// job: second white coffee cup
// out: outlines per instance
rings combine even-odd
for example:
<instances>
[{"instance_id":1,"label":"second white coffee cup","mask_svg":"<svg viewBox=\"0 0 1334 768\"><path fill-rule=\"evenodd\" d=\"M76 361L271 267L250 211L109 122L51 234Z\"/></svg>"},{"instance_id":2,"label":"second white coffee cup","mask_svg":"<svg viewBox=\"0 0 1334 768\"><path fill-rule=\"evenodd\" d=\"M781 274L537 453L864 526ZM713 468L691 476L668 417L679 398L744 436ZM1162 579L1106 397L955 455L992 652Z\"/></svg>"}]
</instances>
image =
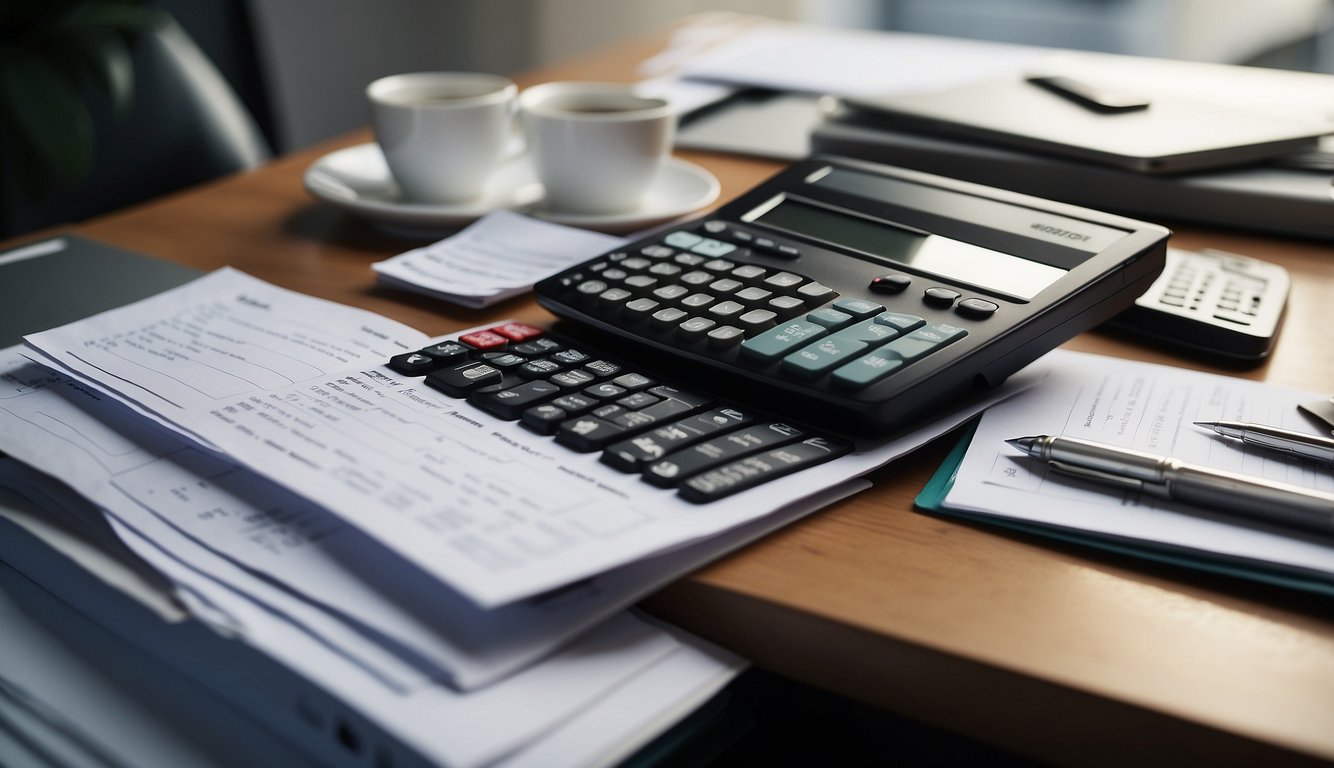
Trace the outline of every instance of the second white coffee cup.
<instances>
[{"instance_id":1,"label":"second white coffee cup","mask_svg":"<svg viewBox=\"0 0 1334 768\"><path fill-rule=\"evenodd\" d=\"M631 85L587 82L552 82L528 88L518 97L520 119L530 155L538 177L546 189L545 208L565 213L616 214L638 210L653 179L671 151L676 122L675 112L665 100L635 95Z\"/></svg>"},{"instance_id":2,"label":"second white coffee cup","mask_svg":"<svg viewBox=\"0 0 1334 768\"><path fill-rule=\"evenodd\" d=\"M487 74L456 72L424 72L393 75L375 81L367 87L375 136L393 176L408 202L446 204L466 202L478 198L499 162L511 133L517 86L505 77Z\"/></svg>"}]
</instances>

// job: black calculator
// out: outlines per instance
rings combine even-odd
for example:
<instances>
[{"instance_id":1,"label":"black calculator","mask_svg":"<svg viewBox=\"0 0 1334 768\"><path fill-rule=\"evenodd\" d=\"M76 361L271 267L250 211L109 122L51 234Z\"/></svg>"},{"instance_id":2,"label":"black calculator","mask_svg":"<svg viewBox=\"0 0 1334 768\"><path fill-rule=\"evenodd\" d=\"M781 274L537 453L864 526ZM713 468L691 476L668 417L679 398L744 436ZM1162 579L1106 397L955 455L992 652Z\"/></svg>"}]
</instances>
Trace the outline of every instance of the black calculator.
<instances>
[{"instance_id":1,"label":"black calculator","mask_svg":"<svg viewBox=\"0 0 1334 768\"><path fill-rule=\"evenodd\" d=\"M618 357L765 411L842 432L877 435L908 424L976 388L991 387L1062 342L1131 306L1163 270L1169 231L1156 225L952 179L848 159L817 157L794 164L711 215L666 229L541 281L535 288L538 302L561 318L560 330L614 350Z\"/></svg>"},{"instance_id":2,"label":"black calculator","mask_svg":"<svg viewBox=\"0 0 1334 768\"><path fill-rule=\"evenodd\" d=\"M1168 231L1150 224L939 177L848 160L823 158L799 162L708 217L668 228L548 278L536 285L537 300L561 318L554 330L510 322L392 358L390 367L503 420L514 421L578 453L598 453L602 463L696 503L711 502L846 454L859 436L879 436L923 418L976 388L989 387L1076 334L1130 306L1162 270Z\"/></svg>"}]
</instances>

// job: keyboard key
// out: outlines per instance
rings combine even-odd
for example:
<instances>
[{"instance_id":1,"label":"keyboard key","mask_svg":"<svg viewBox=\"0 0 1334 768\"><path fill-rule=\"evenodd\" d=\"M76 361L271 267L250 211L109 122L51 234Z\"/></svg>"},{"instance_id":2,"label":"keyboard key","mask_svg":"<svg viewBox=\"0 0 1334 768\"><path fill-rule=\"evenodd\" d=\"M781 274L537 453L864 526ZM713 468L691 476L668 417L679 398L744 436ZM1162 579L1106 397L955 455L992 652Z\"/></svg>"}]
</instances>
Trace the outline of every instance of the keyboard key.
<instances>
[{"instance_id":1,"label":"keyboard key","mask_svg":"<svg viewBox=\"0 0 1334 768\"><path fill-rule=\"evenodd\" d=\"M744 265L732 270L730 275L733 279L748 283L757 282L766 275L768 271L764 268L753 265Z\"/></svg>"},{"instance_id":2,"label":"keyboard key","mask_svg":"<svg viewBox=\"0 0 1334 768\"><path fill-rule=\"evenodd\" d=\"M828 461L848 453L852 446L846 442L817 437L772 450L762 454L745 458L725 466L692 477L681 486L678 492L683 499L695 503L707 503L757 486L761 484Z\"/></svg>"},{"instance_id":3,"label":"keyboard key","mask_svg":"<svg viewBox=\"0 0 1334 768\"><path fill-rule=\"evenodd\" d=\"M729 463L739 458L801 439L806 436L799 428L784 423L767 423L751 426L717 435L705 441L672 453L660 460L646 466L643 473L643 480L659 487L675 487L688 477Z\"/></svg>"},{"instance_id":4,"label":"keyboard key","mask_svg":"<svg viewBox=\"0 0 1334 768\"><path fill-rule=\"evenodd\" d=\"M688 309L698 309L706 307L715 301L715 297L704 293L696 293L688 296L680 301L681 306Z\"/></svg>"},{"instance_id":5,"label":"keyboard key","mask_svg":"<svg viewBox=\"0 0 1334 768\"><path fill-rule=\"evenodd\" d=\"M681 283L689 286L696 287L707 284L715 280L716 276L711 273L699 270L695 270L681 275L677 280Z\"/></svg>"},{"instance_id":6,"label":"keyboard key","mask_svg":"<svg viewBox=\"0 0 1334 768\"><path fill-rule=\"evenodd\" d=\"M655 298L665 301L673 301L682 297L690 293L690 289L685 286L677 284L673 284L660 287L651 293Z\"/></svg>"},{"instance_id":7,"label":"keyboard key","mask_svg":"<svg viewBox=\"0 0 1334 768\"><path fill-rule=\"evenodd\" d=\"M616 404L620 405L628 410L638 410L654 404L662 399L645 392L634 392L617 400Z\"/></svg>"},{"instance_id":8,"label":"keyboard key","mask_svg":"<svg viewBox=\"0 0 1334 768\"><path fill-rule=\"evenodd\" d=\"M646 297L637 299L627 302L624 308L627 315L636 318L644 318L649 316L660 306L660 302Z\"/></svg>"},{"instance_id":9,"label":"keyboard key","mask_svg":"<svg viewBox=\"0 0 1334 768\"><path fill-rule=\"evenodd\" d=\"M729 325L723 325L715 328L708 332L707 337L709 346L716 349L728 348L734 346L742 341L745 335L742 329Z\"/></svg>"},{"instance_id":10,"label":"keyboard key","mask_svg":"<svg viewBox=\"0 0 1334 768\"><path fill-rule=\"evenodd\" d=\"M804 284L797 289L796 295L806 301L809 306L814 306L830 300L838 296L837 292L825 285L813 281Z\"/></svg>"},{"instance_id":11,"label":"keyboard key","mask_svg":"<svg viewBox=\"0 0 1334 768\"><path fill-rule=\"evenodd\" d=\"M776 312L764 309L754 309L740 316L737 320L746 331L752 333L764 330L774 326L779 318Z\"/></svg>"},{"instance_id":12,"label":"keyboard key","mask_svg":"<svg viewBox=\"0 0 1334 768\"><path fill-rule=\"evenodd\" d=\"M445 365L445 363L427 355L417 352L398 354L390 358L389 365L393 370L408 376L423 376Z\"/></svg>"},{"instance_id":13,"label":"keyboard key","mask_svg":"<svg viewBox=\"0 0 1334 768\"><path fill-rule=\"evenodd\" d=\"M650 258L659 259L671 256L676 252L671 248L657 244L652 244L642 248L640 251L641 254Z\"/></svg>"},{"instance_id":14,"label":"keyboard key","mask_svg":"<svg viewBox=\"0 0 1334 768\"><path fill-rule=\"evenodd\" d=\"M598 378L605 378L617 375L622 371L622 367L618 364L605 360L594 360L584 365L582 368Z\"/></svg>"},{"instance_id":15,"label":"keyboard key","mask_svg":"<svg viewBox=\"0 0 1334 768\"><path fill-rule=\"evenodd\" d=\"M745 305L731 300L716 303L707 310L710 315L718 319L724 321L733 319L746 311Z\"/></svg>"},{"instance_id":16,"label":"keyboard key","mask_svg":"<svg viewBox=\"0 0 1334 768\"><path fill-rule=\"evenodd\" d=\"M564 389L572 389L582 387L594 381L596 376L582 369L564 371L553 375L548 380L552 383Z\"/></svg>"},{"instance_id":17,"label":"keyboard key","mask_svg":"<svg viewBox=\"0 0 1334 768\"><path fill-rule=\"evenodd\" d=\"M804 303L798 298L791 296L778 296L771 299L767 302L766 307L771 310L776 312L781 318L786 319L790 318L802 312L804 308Z\"/></svg>"},{"instance_id":18,"label":"keyboard key","mask_svg":"<svg viewBox=\"0 0 1334 768\"><path fill-rule=\"evenodd\" d=\"M528 360L524 357L508 352L488 352L481 355L481 360L495 367L505 370L515 368L524 364Z\"/></svg>"},{"instance_id":19,"label":"keyboard key","mask_svg":"<svg viewBox=\"0 0 1334 768\"><path fill-rule=\"evenodd\" d=\"M657 285L659 281L656 277L648 275L632 275L624 280L624 285L629 289L637 293L645 293Z\"/></svg>"},{"instance_id":20,"label":"keyboard key","mask_svg":"<svg viewBox=\"0 0 1334 768\"><path fill-rule=\"evenodd\" d=\"M701 265L703 269L716 273L720 273L729 272L737 266L735 263L724 259L713 259Z\"/></svg>"},{"instance_id":21,"label":"keyboard key","mask_svg":"<svg viewBox=\"0 0 1334 768\"><path fill-rule=\"evenodd\" d=\"M678 335L685 339L694 340L701 338L710 330L716 326L717 322L711 319L700 317L693 317L681 323L678 327Z\"/></svg>"},{"instance_id":22,"label":"keyboard key","mask_svg":"<svg viewBox=\"0 0 1334 768\"><path fill-rule=\"evenodd\" d=\"M688 313L686 311L676 307L667 307L656 312L651 316L653 325L658 328L663 329L668 329L673 327L688 317Z\"/></svg>"},{"instance_id":23,"label":"keyboard key","mask_svg":"<svg viewBox=\"0 0 1334 768\"><path fill-rule=\"evenodd\" d=\"M572 393L563 395L551 401L551 404L560 408L571 416L577 416L589 411L598 405L599 401L579 393Z\"/></svg>"},{"instance_id":24,"label":"keyboard key","mask_svg":"<svg viewBox=\"0 0 1334 768\"><path fill-rule=\"evenodd\" d=\"M718 294L730 294L741 288L743 284L736 280L729 278L724 278L715 281L709 285L709 289Z\"/></svg>"},{"instance_id":25,"label":"keyboard key","mask_svg":"<svg viewBox=\"0 0 1334 768\"><path fill-rule=\"evenodd\" d=\"M566 366L570 366L582 364L590 360L590 356L582 351L567 348L551 355L551 359Z\"/></svg>"},{"instance_id":26,"label":"keyboard key","mask_svg":"<svg viewBox=\"0 0 1334 768\"><path fill-rule=\"evenodd\" d=\"M751 286L737 292L734 296L736 300L745 302L752 305L762 302L772 296L773 292L757 286Z\"/></svg>"},{"instance_id":27,"label":"keyboard key","mask_svg":"<svg viewBox=\"0 0 1334 768\"><path fill-rule=\"evenodd\" d=\"M789 291L799 286L806 281L804 277L788 272L779 272L769 276L764 280L764 284L769 287L779 290Z\"/></svg>"},{"instance_id":28,"label":"keyboard key","mask_svg":"<svg viewBox=\"0 0 1334 768\"><path fill-rule=\"evenodd\" d=\"M656 384L653 380L639 373L631 372L622 375L612 379L612 383L625 389L631 391L647 388Z\"/></svg>"},{"instance_id":29,"label":"keyboard key","mask_svg":"<svg viewBox=\"0 0 1334 768\"><path fill-rule=\"evenodd\" d=\"M609 382L602 382L588 387L583 390L583 394L600 401L609 400L620 396L626 393L627 389L621 387Z\"/></svg>"},{"instance_id":30,"label":"keyboard key","mask_svg":"<svg viewBox=\"0 0 1334 768\"><path fill-rule=\"evenodd\" d=\"M518 368L518 372L521 377L529 379L536 379L545 378L559 372L565 368L561 364L550 359L540 359L527 362Z\"/></svg>"}]
</instances>

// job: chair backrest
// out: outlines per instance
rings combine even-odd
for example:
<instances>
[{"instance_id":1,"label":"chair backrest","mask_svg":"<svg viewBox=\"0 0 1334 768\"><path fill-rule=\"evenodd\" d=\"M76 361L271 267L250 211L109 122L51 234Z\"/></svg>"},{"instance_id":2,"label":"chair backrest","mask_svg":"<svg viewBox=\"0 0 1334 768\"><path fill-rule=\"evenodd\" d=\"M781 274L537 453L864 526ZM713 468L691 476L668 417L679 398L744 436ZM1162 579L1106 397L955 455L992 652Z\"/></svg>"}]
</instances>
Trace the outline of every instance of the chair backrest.
<instances>
[{"instance_id":1,"label":"chair backrest","mask_svg":"<svg viewBox=\"0 0 1334 768\"><path fill-rule=\"evenodd\" d=\"M91 92L86 101L93 118L96 137L95 159L89 176L74 189L58 189L49 199L33 203L17 189L11 174L0 174L0 234L7 236L94 216L230 173L255 167L272 155L256 122L224 78L179 25L172 23L137 39L133 54L135 83L133 107L127 116L114 116L108 100Z\"/></svg>"}]
</instances>

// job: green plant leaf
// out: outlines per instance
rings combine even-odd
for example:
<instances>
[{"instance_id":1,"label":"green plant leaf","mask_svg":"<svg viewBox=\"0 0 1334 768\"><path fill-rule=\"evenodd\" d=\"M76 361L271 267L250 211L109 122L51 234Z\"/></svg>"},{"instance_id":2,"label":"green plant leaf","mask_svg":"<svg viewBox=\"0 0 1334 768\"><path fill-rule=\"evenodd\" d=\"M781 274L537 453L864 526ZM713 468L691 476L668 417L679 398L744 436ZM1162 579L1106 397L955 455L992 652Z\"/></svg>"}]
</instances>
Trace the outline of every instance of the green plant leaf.
<instances>
[{"instance_id":1,"label":"green plant leaf","mask_svg":"<svg viewBox=\"0 0 1334 768\"><path fill-rule=\"evenodd\" d=\"M68 69L64 70L71 81L77 83L82 81L85 72L91 75L95 83L109 98L116 116L121 119L128 114L132 101L134 81L133 64L129 47L119 34L103 29L85 29L70 33L67 50L71 58L77 59L79 74L70 74Z\"/></svg>"},{"instance_id":2,"label":"green plant leaf","mask_svg":"<svg viewBox=\"0 0 1334 768\"><path fill-rule=\"evenodd\" d=\"M0 106L15 141L25 147L13 147L6 151L32 151L37 166L67 184L75 184L84 178L91 166L93 155L93 131L91 119L74 85L49 63L31 56L14 58L0 74Z\"/></svg>"}]
</instances>

